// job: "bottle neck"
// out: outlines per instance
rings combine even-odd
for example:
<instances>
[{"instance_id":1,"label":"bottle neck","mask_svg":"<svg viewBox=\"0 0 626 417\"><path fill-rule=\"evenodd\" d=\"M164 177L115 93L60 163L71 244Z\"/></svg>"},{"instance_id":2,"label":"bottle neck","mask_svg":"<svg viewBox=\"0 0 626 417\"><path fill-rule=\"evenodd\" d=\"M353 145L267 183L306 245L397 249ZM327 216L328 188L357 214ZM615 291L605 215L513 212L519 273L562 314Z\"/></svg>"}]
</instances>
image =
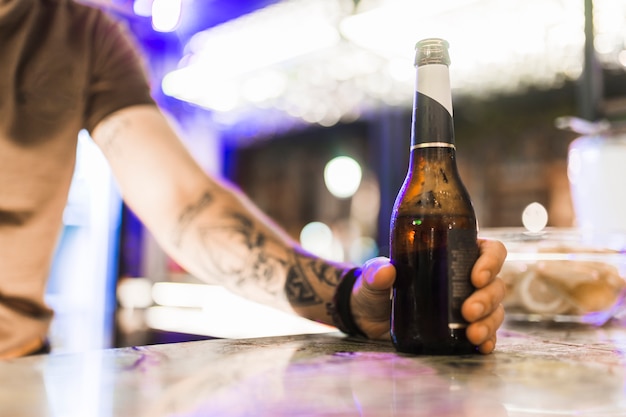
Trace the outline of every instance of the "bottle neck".
<instances>
[{"instance_id":1,"label":"bottle neck","mask_svg":"<svg viewBox=\"0 0 626 417\"><path fill-rule=\"evenodd\" d=\"M423 147L412 147L409 159L409 173L423 172L421 175L439 175L442 170L451 174L457 175L456 151L453 145L443 142L433 143Z\"/></svg>"},{"instance_id":2,"label":"bottle neck","mask_svg":"<svg viewBox=\"0 0 626 417\"><path fill-rule=\"evenodd\" d=\"M453 148L455 144L451 92L448 66L444 64L426 64L417 67L416 88L413 109L413 119L411 135L411 151L426 147L444 147Z\"/></svg>"}]
</instances>

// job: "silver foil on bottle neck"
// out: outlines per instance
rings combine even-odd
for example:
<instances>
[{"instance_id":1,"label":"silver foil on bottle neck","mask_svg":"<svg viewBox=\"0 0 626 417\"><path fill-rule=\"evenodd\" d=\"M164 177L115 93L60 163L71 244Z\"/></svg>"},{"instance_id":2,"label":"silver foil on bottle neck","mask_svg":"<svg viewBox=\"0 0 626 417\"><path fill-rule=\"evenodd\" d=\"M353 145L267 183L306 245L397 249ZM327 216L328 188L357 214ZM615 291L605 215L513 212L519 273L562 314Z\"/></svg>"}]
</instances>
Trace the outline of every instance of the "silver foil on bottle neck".
<instances>
[{"instance_id":1,"label":"silver foil on bottle neck","mask_svg":"<svg viewBox=\"0 0 626 417\"><path fill-rule=\"evenodd\" d=\"M448 66L450 65L450 59L448 51L449 45L446 40L438 38L429 38L419 41L416 45L415 66L417 67L430 64L442 64Z\"/></svg>"}]
</instances>

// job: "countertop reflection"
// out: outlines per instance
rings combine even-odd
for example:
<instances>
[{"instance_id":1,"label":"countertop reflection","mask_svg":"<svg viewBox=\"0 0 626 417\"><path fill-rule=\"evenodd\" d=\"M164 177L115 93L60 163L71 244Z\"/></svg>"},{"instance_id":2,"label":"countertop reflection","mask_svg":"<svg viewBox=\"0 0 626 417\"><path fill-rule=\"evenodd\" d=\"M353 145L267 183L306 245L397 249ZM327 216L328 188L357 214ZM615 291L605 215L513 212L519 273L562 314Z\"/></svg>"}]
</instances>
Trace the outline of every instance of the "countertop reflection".
<instances>
[{"instance_id":1,"label":"countertop reflection","mask_svg":"<svg viewBox=\"0 0 626 417\"><path fill-rule=\"evenodd\" d=\"M500 331L497 351L492 355L444 356L409 356L396 353L390 343L345 338L338 333L233 340L212 340L39 356L0 362L0 415L13 417L124 416L134 417L253 416L547 416L561 415L614 416L626 415L626 326L615 324L595 329L571 327L508 326Z\"/></svg>"}]
</instances>

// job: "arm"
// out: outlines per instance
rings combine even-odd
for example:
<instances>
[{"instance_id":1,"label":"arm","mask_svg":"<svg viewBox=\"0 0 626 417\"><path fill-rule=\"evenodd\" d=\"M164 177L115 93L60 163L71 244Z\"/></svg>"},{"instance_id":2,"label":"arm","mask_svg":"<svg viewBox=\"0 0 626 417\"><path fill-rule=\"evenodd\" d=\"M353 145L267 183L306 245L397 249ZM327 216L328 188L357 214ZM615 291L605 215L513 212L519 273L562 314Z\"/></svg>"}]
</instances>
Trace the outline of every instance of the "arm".
<instances>
[{"instance_id":1,"label":"arm","mask_svg":"<svg viewBox=\"0 0 626 417\"><path fill-rule=\"evenodd\" d=\"M93 131L93 137L108 159L125 201L153 234L164 250L192 274L208 282L218 282L237 293L251 299L328 324L333 324L327 306L332 297L336 283L349 266L326 262L303 251L301 247L280 230L234 187L225 182L209 176L197 165L157 107L153 106L135 106L118 111L101 121Z\"/></svg>"},{"instance_id":2,"label":"arm","mask_svg":"<svg viewBox=\"0 0 626 417\"><path fill-rule=\"evenodd\" d=\"M192 274L209 282L217 280L226 287L248 298L324 323L335 325L329 309L338 281L352 266L328 262L305 252L301 247L282 232L233 186L206 175L194 161L156 106L136 106L116 112L105 119L94 129L93 136L109 161L126 202L150 230L165 250ZM470 323L467 337L485 354L495 348L496 332L503 320L504 313L501 304L504 286L497 275L507 254L504 246L498 241L480 241L481 255L472 272L472 280L477 290L463 305L463 314ZM350 308L356 325L370 338L389 338L390 292L395 276L395 270L386 257L367 261L350 297Z\"/></svg>"}]
</instances>

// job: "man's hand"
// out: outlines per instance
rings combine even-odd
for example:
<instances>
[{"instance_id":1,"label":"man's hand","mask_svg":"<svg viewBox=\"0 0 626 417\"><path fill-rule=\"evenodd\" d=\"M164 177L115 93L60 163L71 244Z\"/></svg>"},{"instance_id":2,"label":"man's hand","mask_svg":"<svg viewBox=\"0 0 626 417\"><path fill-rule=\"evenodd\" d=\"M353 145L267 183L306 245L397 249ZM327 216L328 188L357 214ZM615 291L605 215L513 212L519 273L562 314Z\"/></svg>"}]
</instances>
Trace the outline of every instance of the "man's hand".
<instances>
[{"instance_id":1,"label":"man's hand","mask_svg":"<svg viewBox=\"0 0 626 417\"><path fill-rule=\"evenodd\" d=\"M469 341L478 347L481 353L490 353L495 349L496 341L496 333L504 319L504 309L501 303L505 294L505 286L503 281L497 276L505 260L507 253L506 249L502 243L496 240L484 240L479 240L480 256L473 267L471 278L476 290L464 303L462 307L462 313L465 319L470 322L466 333Z\"/></svg>"},{"instance_id":2,"label":"man's hand","mask_svg":"<svg viewBox=\"0 0 626 417\"><path fill-rule=\"evenodd\" d=\"M496 333L504 319L504 310L501 304L504 297L504 285L501 279L497 276L508 253L500 241L479 239L480 255L473 268L471 278L476 290L465 302L462 307L462 314L470 323L467 329L467 336L470 342L477 346L481 353L489 353L494 350L496 342ZM390 263L388 258L378 257L367 261L362 268L363 272L355 284L351 299L351 308L356 322L360 329L371 339L389 339L391 309L390 296L395 277L395 268Z\"/></svg>"}]
</instances>

